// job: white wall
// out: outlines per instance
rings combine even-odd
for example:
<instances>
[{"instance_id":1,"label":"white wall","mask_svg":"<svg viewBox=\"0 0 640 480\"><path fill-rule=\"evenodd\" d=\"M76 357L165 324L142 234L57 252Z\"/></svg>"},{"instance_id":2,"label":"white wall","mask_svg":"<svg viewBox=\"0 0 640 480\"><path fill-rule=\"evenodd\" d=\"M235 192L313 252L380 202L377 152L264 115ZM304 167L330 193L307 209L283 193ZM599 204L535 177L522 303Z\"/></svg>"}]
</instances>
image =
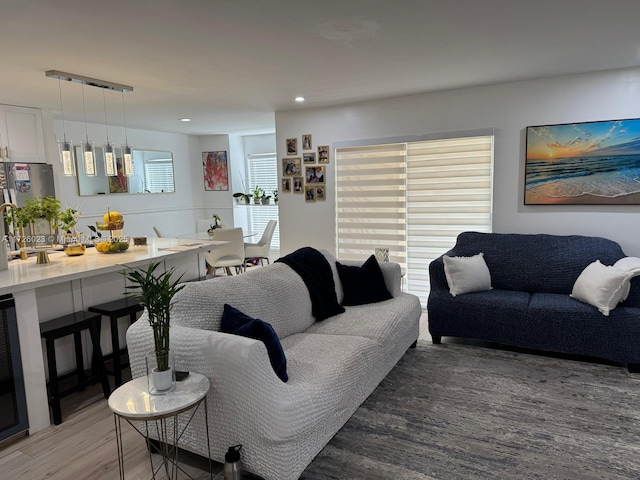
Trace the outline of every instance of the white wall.
<instances>
[{"instance_id":1,"label":"white wall","mask_svg":"<svg viewBox=\"0 0 640 480\"><path fill-rule=\"evenodd\" d=\"M90 233L85 225L92 225L103 216L108 207L125 215L125 234L155 236L152 226L158 226L166 236L177 236L195 232L196 219L211 219L214 213L219 214L224 226L244 225L246 218L234 218L234 204L233 193L242 190L241 178L245 171L245 153L262 153L275 151L275 135L215 135L195 136L131 129L127 129L128 142L135 149L171 151L173 155L176 192L168 194L116 194L89 196L78 196L77 177L62 176L55 138L63 138L63 122L52 119L50 112L43 111L47 161L54 165L56 194L64 206L79 206L83 215L80 224L83 233ZM228 151L230 185L228 191L204 191L202 153L209 151ZM84 123L66 121L64 127L67 137L77 145L86 138ZM99 147L106 141L105 125L87 124L89 138ZM113 127L109 129L110 141L116 145L124 144L124 132L122 128Z\"/></svg>"},{"instance_id":2,"label":"white wall","mask_svg":"<svg viewBox=\"0 0 640 480\"><path fill-rule=\"evenodd\" d=\"M285 138L296 137L300 145L301 134L312 133L313 147L345 141L442 133L495 127L495 151L493 217L493 231L502 232L598 235L618 241L628 255L640 256L640 245L636 240L640 235L639 206L523 206L525 128L531 125L552 124L640 117L640 69L627 69L584 75L570 76L395 98L329 108L276 112L276 123L278 158L286 157ZM335 251L334 157L332 152L327 169L327 198L325 202L305 203L302 195L280 194L281 244L282 255L306 245Z\"/></svg>"},{"instance_id":3,"label":"white wall","mask_svg":"<svg viewBox=\"0 0 640 480\"><path fill-rule=\"evenodd\" d=\"M121 212L125 218L125 234L129 236L136 235L155 236L152 226L157 225L167 237L195 231L195 220L201 213L203 206L201 164L199 172L200 183L196 184L194 180L197 169L193 167L189 137L185 135L131 129L127 129L128 142L135 149L171 151L173 155L175 183L175 193L153 194L116 194L89 196L78 196L77 177L66 177L62 175L54 139L47 134L47 151L48 163L53 164L56 175L56 196L60 199L63 206L79 206L82 213L82 218L79 223L79 232L88 233L85 225L93 225L108 209ZM86 137L84 123L65 121L66 136L78 146ZM88 124L87 128L89 137L98 147L106 141L105 125ZM125 143L122 129L110 128L110 141L118 145ZM63 131L62 122L55 120L52 127L45 122L45 132L53 127L56 138L62 138Z\"/></svg>"}]
</instances>

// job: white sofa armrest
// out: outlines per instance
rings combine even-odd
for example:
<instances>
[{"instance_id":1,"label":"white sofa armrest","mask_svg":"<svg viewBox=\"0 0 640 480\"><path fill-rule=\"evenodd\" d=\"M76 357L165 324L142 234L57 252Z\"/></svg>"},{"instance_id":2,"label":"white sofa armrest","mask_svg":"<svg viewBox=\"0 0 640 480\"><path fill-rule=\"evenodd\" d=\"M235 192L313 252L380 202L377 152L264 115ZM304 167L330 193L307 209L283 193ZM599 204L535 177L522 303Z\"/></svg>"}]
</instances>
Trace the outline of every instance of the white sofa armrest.
<instances>
[{"instance_id":1,"label":"white sofa armrest","mask_svg":"<svg viewBox=\"0 0 640 480\"><path fill-rule=\"evenodd\" d=\"M217 439L212 435L212 454L214 459L224 462L224 453L229 445L246 442L264 442L265 437L287 435L286 431L279 432L273 418L285 418L288 414L282 402L265 402L265 399L297 397L299 389L281 381L272 368L265 345L260 341L236 335L181 326L172 325L170 330L170 351L174 357L176 370L199 372L211 381L210 398L210 427L217 431ZM153 335L145 314L126 331L132 377L135 378L146 374L145 356L153 351ZM219 419L231 417L243 425L235 428L232 422L225 423L221 432ZM254 433L254 439L237 438L237 431ZM200 445L192 445L197 451L201 450ZM206 455L203 449L199 454Z\"/></svg>"}]
</instances>

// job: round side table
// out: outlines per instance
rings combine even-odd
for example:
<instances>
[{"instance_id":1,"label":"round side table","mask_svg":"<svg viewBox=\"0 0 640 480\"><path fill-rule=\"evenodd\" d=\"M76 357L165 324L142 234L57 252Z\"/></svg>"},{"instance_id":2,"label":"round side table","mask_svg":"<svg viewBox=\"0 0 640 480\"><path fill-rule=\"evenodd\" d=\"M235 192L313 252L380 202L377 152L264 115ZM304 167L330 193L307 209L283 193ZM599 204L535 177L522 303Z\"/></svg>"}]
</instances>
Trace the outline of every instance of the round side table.
<instances>
[{"instance_id":1,"label":"round side table","mask_svg":"<svg viewBox=\"0 0 640 480\"><path fill-rule=\"evenodd\" d=\"M211 468L211 452L209 438L207 395L210 385L208 378L201 374L192 372L184 379L176 382L176 389L164 395L149 395L146 376L136 378L124 384L115 390L108 399L108 405L114 415L116 433L120 479L125 479L121 421L125 420L146 439L153 479L163 467L168 479L176 479L179 471L192 478L178 463L178 449L180 439L201 405L203 405L205 418L210 479L214 477ZM160 443L161 463L154 467L151 442L156 438ZM185 424L178 427L178 415L192 410ZM137 428L136 423L143 424L144 428ZM150 438L150 432L154 438Z\"/></svg>"}]
</instances>

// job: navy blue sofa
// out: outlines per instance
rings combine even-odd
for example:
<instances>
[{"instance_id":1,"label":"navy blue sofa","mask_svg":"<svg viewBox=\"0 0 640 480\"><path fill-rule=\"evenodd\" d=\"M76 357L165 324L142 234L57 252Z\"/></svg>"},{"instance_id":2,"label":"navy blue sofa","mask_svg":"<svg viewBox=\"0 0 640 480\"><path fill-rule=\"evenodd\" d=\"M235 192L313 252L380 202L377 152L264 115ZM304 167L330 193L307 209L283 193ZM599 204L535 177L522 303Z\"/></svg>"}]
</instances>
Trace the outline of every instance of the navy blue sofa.
<instances>
[{"instance_id":1,"label":"navy blue sofa","mask_svg":"<svg viewBox=\"0 0 640 480\"><path fill-rule=\"evenodd\" d=\"M574 283L584 268L595 260L600 260L602 264L609 265L626 256L617 242L599 237L509 234L465 232L458 236L456 246L444 255L469 257L483 252L491 277L492 290L451 296L444 270L443 255L429 265L431 289L428 301L428 321L433 343L438 344L443 336L470 338L534 349L603 358L626 365L630 372L640 372L640 282L638 278L632 280L629 297L606 317L594 307L570 297Z\"/></svg>"}]
</instances>

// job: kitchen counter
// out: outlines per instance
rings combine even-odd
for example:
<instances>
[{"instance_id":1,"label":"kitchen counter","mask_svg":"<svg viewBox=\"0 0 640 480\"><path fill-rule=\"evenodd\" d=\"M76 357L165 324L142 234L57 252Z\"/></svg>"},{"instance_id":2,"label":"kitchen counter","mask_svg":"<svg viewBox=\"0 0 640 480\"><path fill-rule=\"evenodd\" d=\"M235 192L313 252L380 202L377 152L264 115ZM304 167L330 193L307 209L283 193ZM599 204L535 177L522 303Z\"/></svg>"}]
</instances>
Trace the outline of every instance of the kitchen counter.
<instances>
[{"instance_id":1,"label":"kitchen counter","mask_svg":"<svg viewBox=\"0 0 640 480\"><path fill-rule=\"evenodd\" d=\"M227 243L214 241L210 239L187 239L149 238L147 246L137 246L131 245L127 251L115 253L98 253L95 248L87 248L84 255L70 257L61 251L49 251L50 264L36 264L36 255L25 260L13 260L9 262L9 270L0 271L0 295L14 293L67 281L113 272L123 271L128 267L133 268L146 265L152 261L159 261L170 256L174 259L187 255L209 251L217 245L221 245Z\"/></svg>"},{"instance_id":2,"label":"kitchen counter","mask_svg":"<svg viewBox=\"0 0 640 480\"><path fill-rule=\"evenodd\" d=\"M87 248L85 255L70 257L59 251L49 251L50 264L36 264L36 257L10 261L8 270L0 272L0 294L12 294L15 301L29 425L29 432L32 434L50 425L49 408L47 399L44 355L39 326L40 323L74 311L86 310L90 306L122 298L126 290L126 276L121 274L131 268L144 268L151 263L162 262L164 270L175 268L177 275L183 275L183 280L193 280L206 276L204 253L227 243L205 239L198 240L187 239L149 238L147 246L130 246L127 251L115 253L100 253L94 248ZM68 343L62 346L58 366L59 374L73 366L74 355L72 345ZM110 352L108 322L103 322L102 347L105 353ZM85 348L85 365L90 366L90 349Z\"/></svg>"}]
</instances>

